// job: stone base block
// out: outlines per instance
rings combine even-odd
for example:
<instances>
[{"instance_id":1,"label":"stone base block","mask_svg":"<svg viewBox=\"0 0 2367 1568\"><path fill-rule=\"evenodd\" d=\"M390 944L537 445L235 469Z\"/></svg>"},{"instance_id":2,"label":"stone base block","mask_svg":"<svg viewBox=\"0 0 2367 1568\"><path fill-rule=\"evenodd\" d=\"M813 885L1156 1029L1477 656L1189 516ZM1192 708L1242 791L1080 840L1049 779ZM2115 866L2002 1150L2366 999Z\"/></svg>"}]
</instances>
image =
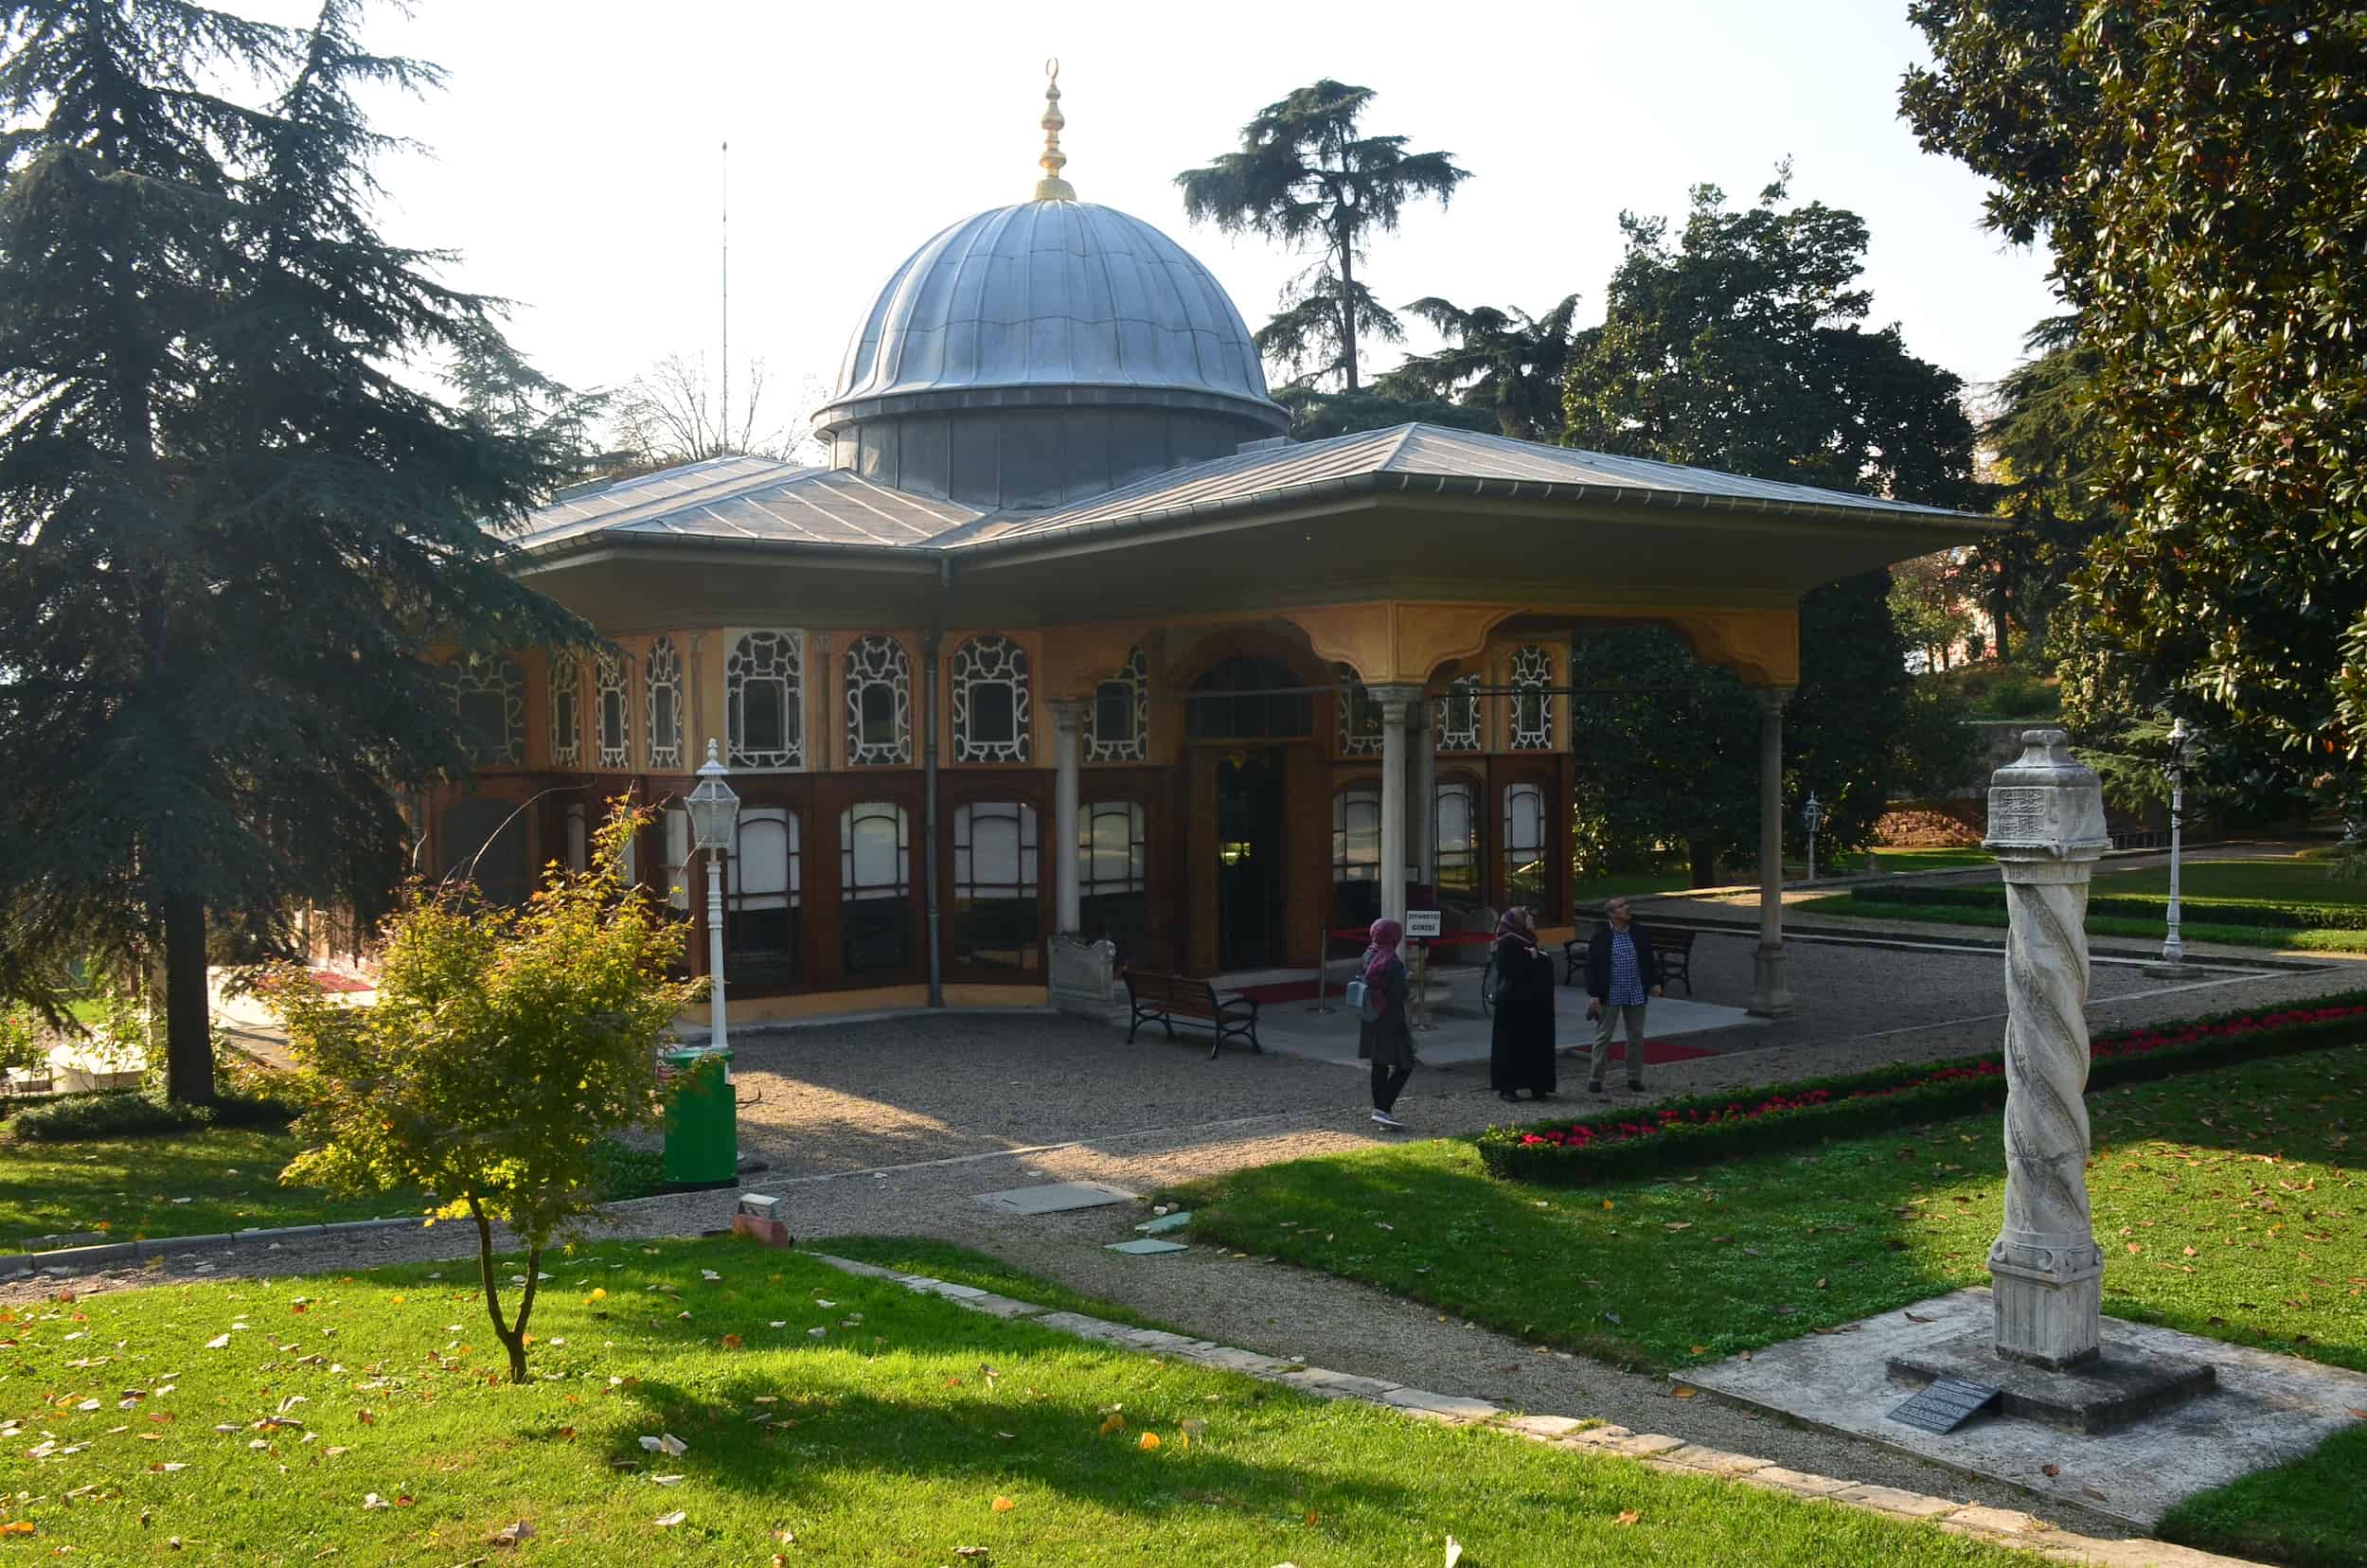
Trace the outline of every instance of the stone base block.
<instances>
[{"instance_id":1,"label":"stone base block","mask_svg":"<svg viewBox=\"0 0 2367 1568\"><path fill-rule=\"evenodd\" d=\"M789 1248L794 1244L785 1223L779 1220L766 1219L744 1213L735 1213L732 1217L731 1229L734 1235L776 1247Z\"/></svg>"},{"instance_id":2,"label":"stone base block","mask_svg":"<svg viewBox=\"0 0 2367 1568\"><path fill-rule=\"evenodd\" d=\"M1990 1331L1984 1328L1891 1355L1886 1365L1891 1380L1919 1386L1946 1376L2002 1388L2001 1413L2083 1434L2107 1433L2212 1392L2217 1382L2210 1363L2149 1353L2142 1359L2114 1354L2109 1347L2097 1358L2068 1369L2050 1369L2000 1357L1995 1351Z\"/></svg>"}]
</instances>

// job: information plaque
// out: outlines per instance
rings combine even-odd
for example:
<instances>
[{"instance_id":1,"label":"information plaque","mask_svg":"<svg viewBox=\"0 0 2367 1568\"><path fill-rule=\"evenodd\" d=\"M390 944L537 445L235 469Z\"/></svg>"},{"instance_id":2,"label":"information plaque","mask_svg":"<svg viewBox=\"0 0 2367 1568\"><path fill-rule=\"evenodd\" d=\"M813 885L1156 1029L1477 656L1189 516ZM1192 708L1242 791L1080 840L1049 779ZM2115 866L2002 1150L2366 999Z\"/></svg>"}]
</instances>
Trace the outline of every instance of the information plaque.
<instances>
[{"instance_id":1,"label":"information plaque","mask_svg":"<svg viewBox=\"0 0 2367 1568\"><path fill-rule=\"evenodd\" d=\"M1433 937L1442 935L1442 913L1436 910L1408 910L1404 922L1404 934L1410 937Z\"/></svg>"},{"instance_id":2,"label":"information plaque","mask_svg":"<svg viewBox=\"0 0 2367 1568\"><path fill-rule=\"evenodd\" d=\"M1934 1381L1889 1415L1889 1418L1933 1433L1948 1434L1999 1399L2000 1388L1945 1376Z\"/></svg>"}]
</instances>

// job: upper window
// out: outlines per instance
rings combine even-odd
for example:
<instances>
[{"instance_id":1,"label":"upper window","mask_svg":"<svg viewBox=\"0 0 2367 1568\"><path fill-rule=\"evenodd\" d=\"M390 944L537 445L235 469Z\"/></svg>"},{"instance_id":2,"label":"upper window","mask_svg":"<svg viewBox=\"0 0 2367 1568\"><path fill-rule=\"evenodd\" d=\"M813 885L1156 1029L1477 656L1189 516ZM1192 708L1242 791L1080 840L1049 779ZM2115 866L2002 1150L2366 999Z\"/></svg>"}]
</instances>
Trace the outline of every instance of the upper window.
<instances>
[{"instance_id":1,"label":"upper window","mask_svg":"<svg viewBox=\"0 0 2367 1568\"><path fill-rule=\"evenodd\" d=\"M883 634L870 634L849 643L845 654L847 759L851 765L909 764L912 759L911 659L899 640Z\"/></svg>"},{"instance_id":2,"label":"upper window","mask_svg":"<svg viewBox=\"0 0 2367 1568\"><path fill-rule=\"evenodd\" d=\"M1130 651L1127 663L1112 677L1098 684L1085 739L1085 761L1142 760L1148 757L1148 667L1145 652L1138 647Z\"/></svg>"},{"instance_id":3,"label":"upper window","mask_svg":"<svg viewBox=\"0 0 2367 1568\"><path fill-rule=\"evenodd\" d=\"M1272 660L1251 656L1231 656L1219 660L1194 683L1184 704L1186 736L1197 740L1306 737L1311 730L1311 707L1304 682L1290 668Z\"/></svg>"},{"instance_id":4,"label":"upper window","mask_svg":"<svg viewBox=\"0 0 2367 1568\"><path fill-rule=\"evenodd\" d=\"M1450 683L1446 694L1433 704L1438 749L1442 751L1473 752L1481 750L1479 681L1476 676L1467 676Z\"/></svg>"},{"instance_id":5,"label":"upper window","mask_svg":"<svg viewBox=\"0 0 2367 1568\"><path fill-rule=\"evenodd\" d=\"M522 763L525 750L524 672L516 662L493 656L470 653L449 666L462 738L472 765L481 767Z\"/></svg>"},{"instance_id":6,"label":"upper window","mask_svg":"<svg viewBox=\"0 0 2367 1568\"><path fill-rule=\"evenodd\" d=\"M754 806L742 808L735 822L735 847L727 864L726 946L728 970L735 982L749 981L768 985L785 984L796 978L801 953L802 864L799 817L786 808Z\"/></svg>"},{"instance_id":7,"label":"upper window","mask_svg":"<svg viewBox=\"0 0 2367 1568\"><path fill-rule=\"evenodd\" d=\"M953 822L953 943L955 961L1030 971L1039 966L1041 918L1037 813L1029 804L1014 802L977 802L956 807Z\"/></svg>"},{"instance_id":8,"label":"upper window","mask_svg":"<svg viewBox=\"0 0 2367 1568\"><path fill-rule=\"evenodd\" d=\"M1342 757L1380 755L1383 748L1383 723L1380 704L1372 699L1365 686L1344 665L1336 667L1340 681L1338 695L1339 750Z\"/></svg>"},{"instance_id":9,"label":"upper window","mask_svg":"<svg viewBox=\"0 0 2367 1568\"><path fill-rule=\"evenodd\" d=\"M652 770L678 771L682 766L683 681L681 657L670 638L661 635L651 646L645 667L645 685L648 711L649 764Z\"/></svg>"},{"instance_id":10,"label":"upper window","mask_svg":"<svg viewBox=\"0 0 2367 1568\"><path fill-rule=\"evenodd\" d=\"M581 752L581 661L572 652L551 654L548 663L549 691L549 754L551 765L560 769L578 767Z\"/></svg>"},{"instance_id":11,"label":"upper window","mask_svg":"<svg viewBox=\"0 0 2367 1568\"><path fill-rule=\"evenodd\" d=\"M726 727L729 766L767 769L794 768L803 766L801 708L802 634L793 631L759 631L743 633L735 643L726 662Z\"/></svg>"},{"instance_id":12,"label":"upper window","mask_svg":"<svg viewBox=\"0 0 2367 1568\"><path fill-rule=\"evenodd\" d=\"M1505 896L1507 902L1541 900L1547 889L1545 793L1539 785L1524 783L1508 786L1504 792L1504 826Z\"/></svg>"},{"instance_id":13,"label":"upper window","mask_svg":"<svg viewBox=\"0 0 2367 1568\"><path fill-rule=\"evenodd\" d=\"M1554 685L1552 657L1546 648L1526 644L1514 652L1511 670L1513 690L1511 748L1515 750L1553 750L1553 705L1549 688Z\"/></svg>"},{"instance_id":14,"label":"upper window","mask_svg":"<svg viewBox=\"0 0 2367 1568\"><path fill-rule=\"evenodd\" d=\"M595 668L597 738L596 765L603 769L624 769L632 766L629 695L630 667L624 656L605 650L596 655Z\"/></svg>"},{"instance_id":15,"label":"upper window","mask_svg":"<svg viewBox=\"0 0 2367 1568\"><path fill-rule=\"evenodd\" d=\"M1343 927L1366 924L1379 916L1380 830L1380 794L1377 789L1367 786L1347 788L1335 792L1333 816L1334 906L1333 924Z\"/></svg>"},{"instance_id":16,"label":"upper window","mask_svg":"<svg viewBox=\"0 0 2367 1568\"><path fill-rule=\"evenodd\" d=\"M1479 886L1479 827L1473 785L1458 781L1441 781L1436 787L1434 801L1434 825L1436 862L1436 885L1441 889L1477 893Z\"/></svg>"},{"instance_id":17,"label":"upper window","mask_svg":"<svg viewBox=\"0 0 2367 1568\"><path fill-rule=\"evenodd\" d=\"M1009 638L998 634L970 638L955 651L951 669L954 760L958 762L1027 762L1030 757L1028 664L1024 650Z\"/></svg>"}]
</instances>

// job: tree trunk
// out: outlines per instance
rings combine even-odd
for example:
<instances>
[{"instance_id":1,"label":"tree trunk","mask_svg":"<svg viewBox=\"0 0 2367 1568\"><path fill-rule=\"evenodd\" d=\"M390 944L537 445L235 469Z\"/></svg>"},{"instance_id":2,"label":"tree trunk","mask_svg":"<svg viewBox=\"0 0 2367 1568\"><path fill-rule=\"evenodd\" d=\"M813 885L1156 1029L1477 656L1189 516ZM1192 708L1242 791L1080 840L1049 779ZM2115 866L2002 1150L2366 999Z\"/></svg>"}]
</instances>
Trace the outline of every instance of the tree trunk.
<instances>
[{"instance_id":1,"label":"tree trunk","mask_svg":"<svg viewBox=\"0 0 2367 1568\"><path fill-rule=\"evenodd\" d=\"M507 1350L511 1382L521 1384L529 1381L525 1347L526 1327L536 1290L541 1248L530 1248L525 1267L526 1280L521 1298L516 1323L507 1322L500 1307L491 1225L473 1193L467 1200L478 1237L481 1285L494 1335Z\"/></svg>"},{"instance_id":2,"label":"tree trunk","mask_svg":"<svg viewBox=\"0 0 2367 1568\"><path fill-rule=\"evenodd\" d=\"M167 1083L169 1099L180 1103L209 1104L215 1100L214 1060L207 985L205 901L194 895L169 893L163 897L167 1031Z\"/></svg>"},{"instance_id":3,"label":"tree trunk","mask_svg":"<svg viewBox=\"0 0 2367 1568\"><path fill-rule=\"evenodd\" d=\"M1993 595L1992 615L1995 631L1995 650L1998 661L2002 664L2009 660L2008 624L2010 608L2010 595L2006 578L2001 569Z\"/></svg>"},{"instance_id":4,"label":"tree trunk","mask_svg":"<svg viewBox=\"0 0 2367 1568\"><path fill-rule=\"evenodd\" d=\"M1344 232L1338 245L1342 292L1340 304L1343 330L1343 361L1346 392L1355 393L1359 386L1359 372L1357 349L1357 325L1353 293L1353 267L1351 248Z\"/></svg>"},{"instance_id":5,"label":"tree trunk","mask_svg":"<svg viewBox=\"0 0 2367 1568\"><path fill-rule=\"evenodd\" d=\"M1690 862L1690 882L1693 887L1700 888L1718 886L1714 841L1704 838L1695 838L1688 841L1688 850Z\"/></svg>"}]
</instances>

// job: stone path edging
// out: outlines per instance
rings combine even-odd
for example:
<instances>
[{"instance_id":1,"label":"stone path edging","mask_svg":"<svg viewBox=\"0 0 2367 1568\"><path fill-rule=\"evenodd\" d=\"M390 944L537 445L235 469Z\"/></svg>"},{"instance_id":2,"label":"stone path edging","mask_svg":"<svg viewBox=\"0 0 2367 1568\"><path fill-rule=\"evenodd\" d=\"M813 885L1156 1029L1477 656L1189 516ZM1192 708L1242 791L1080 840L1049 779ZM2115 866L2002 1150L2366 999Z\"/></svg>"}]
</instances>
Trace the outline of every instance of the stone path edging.
<instances>
[{"instance_id":1,"label":"stone path edging","mask_svg":"<svg viewBox=\"0 0 2367 1568\"><path fill-rule=\"evenodd\" d=\"M279 1227L249 1228L233 1233L155 1238L12 1255L0 1255L0 1278L56 1270L70 1271L180 1252L231 1247L251 1242L274 1243L285 1239L332 1237L399 1227L420 1227L424 1221L416 1217L398 1217Z\"/></svg>"},{"instance_id":2,"label":"stone path edging","mask_svg":"<svg viewBox=\"0 0 2367 1568\"><path fill-rule=\"evenodd\" d=\"M1137 1328L923 1275L906 1274L819 1252L801 1255L850 1274L881 1279L999 1319L1023 1318L1072 1336L1154 1355L1171 1356L1330 1399L1354 1399L1419 1420L1452 1426L1478 1426L1553 1446L1631 1459L1661 1470L1732 1480L1815 1502L1838 1504L1912 1523L1931 1522L1942 1530L2057 1560L2116 1568L2247 1568L2246 1561L2148 1539L2111 1539L2082 1536L2019 1511L1791 1470L1754 1457L1693 1444L1675 1437L1556 1416L1516 1416L1492 1403L1324 1369L1160 1329Z\"/></svg>"}]
</instances>

